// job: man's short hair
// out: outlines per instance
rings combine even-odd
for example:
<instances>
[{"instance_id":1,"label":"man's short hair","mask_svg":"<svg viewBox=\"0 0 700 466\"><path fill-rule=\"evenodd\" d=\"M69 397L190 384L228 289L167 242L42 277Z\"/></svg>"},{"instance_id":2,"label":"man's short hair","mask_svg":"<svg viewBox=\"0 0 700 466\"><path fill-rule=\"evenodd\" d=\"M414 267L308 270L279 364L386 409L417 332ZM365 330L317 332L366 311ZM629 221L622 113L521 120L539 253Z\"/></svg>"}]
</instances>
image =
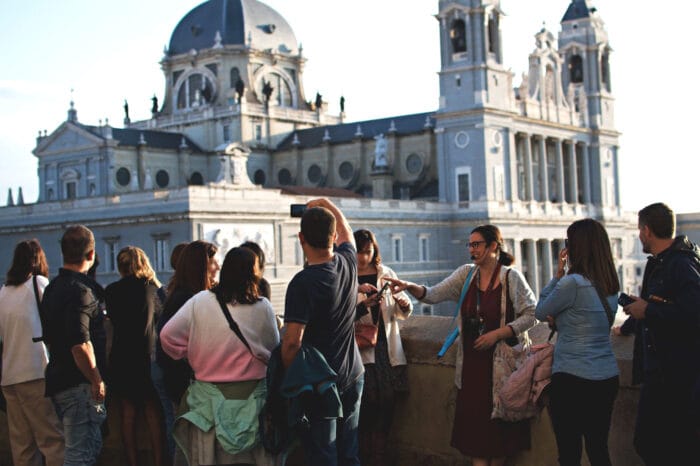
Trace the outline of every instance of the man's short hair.
<instances>
[{"instance_id":1,"label":"man's short hair","mask_svg":"<svg viewBox=\"0 0 700 466\"><path fill-rule=\"evenodd\" d=\"M654 203L643 208L638 214L639 225L648 227L655 236L661 239L670 239L675 236L676 222L675 215L672 209L664 203Z\"/></svg>"},{"instance_id":2,"label":"man's short hair","mask_svg":"<svg viewBox=\"0 0 700 466\"><path fill-rule=\"evenodd\" d=\"M88 228L83 225L75 225L67 228L61 240L61 249L64 263L69 264L80 264L89 257L90 252L94 251L95 245L94 235Z\"/></svg>"},{"instance_id":3,"label":"man's short hair","mask_svg":"<svg viewBox=\"0 0 700 466\"><path fill-rule=\"evenodd\" d=\"M332 247L336 230L336 221L335 217L328 209L321 207L313 207L305 211L301 219L301 232L304 236L304 240L311 246L315 248L326 249Z\"/></svg>"}]
</instances>

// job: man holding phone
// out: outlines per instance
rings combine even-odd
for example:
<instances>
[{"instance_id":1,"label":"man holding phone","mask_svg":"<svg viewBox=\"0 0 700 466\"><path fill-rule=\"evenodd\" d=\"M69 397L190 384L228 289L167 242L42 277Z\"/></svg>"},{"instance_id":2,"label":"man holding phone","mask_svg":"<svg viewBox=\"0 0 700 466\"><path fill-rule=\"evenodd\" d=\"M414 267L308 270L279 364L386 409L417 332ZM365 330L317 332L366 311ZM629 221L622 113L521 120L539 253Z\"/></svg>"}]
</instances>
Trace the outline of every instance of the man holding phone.
<instances>
[{"instance_id":1,"label":"man holding phone","mask_svg":"<svg viewBox=\"0 0 700 466\"><path fill-rule=\"evenodd\" d=\"M699 417L697 399L693 403L693 386L700 381L700 255L697 247L684 236L675 237L675 215L669 207L660 202L643 208L638 215L639 237L645 253L650 253L643 279L641 297L630 296L631 301L622 309L634 319L635 339L633 370L633 383L642 383L634 439L635 449L647 465L697 465L700 461L697 433Z\"/></svg>"},{"instance_id":2,"label":"man holding phone","mask_svg":"<svg viewBox=\"0 0 700 466\"><path fill-rule=\"evenodd\" d=\"M341 401L343 414L341 419L327 419L309 414L310 429L304 429L301 438L308 466L333 466L338 465L359 466L357 433L360 404L364 382L364 369L359 351L355 342L354 325L357 296L357 260L355 243L352 231L342 212L329 199L317 199L309 202L301 217L301 228L299 240L307 260L307 266L292 279L287 289L284 316L286 331L282 339L281 356L285 368L289 367L303 344L313 346L324 356L328 364L337 374L336 382Z\"/></svg>"}]
</instances>

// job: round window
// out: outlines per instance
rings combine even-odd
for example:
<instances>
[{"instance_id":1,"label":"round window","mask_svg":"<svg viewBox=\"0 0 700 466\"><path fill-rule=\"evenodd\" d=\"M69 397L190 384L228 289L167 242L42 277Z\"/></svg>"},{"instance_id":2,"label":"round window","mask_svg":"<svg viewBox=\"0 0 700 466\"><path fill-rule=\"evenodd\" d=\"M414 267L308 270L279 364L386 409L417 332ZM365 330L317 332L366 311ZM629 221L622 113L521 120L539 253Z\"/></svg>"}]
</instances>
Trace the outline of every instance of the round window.
<instances>
[{"instance_id":1,"label":"round window","mask_svg":"<svg viewBox=\"0 0 700 466\"><path fill-rule=\"evenodd\" d=\"M290 185L292 181L292 179L291 174L289 170L285 168L282 168L278 173L278 181L280 185Z\"/></svg>"},{"instance_id":2,"label":"round window","mask_svg":"<svg viewBox=\"0 0 700 466\"><path fill-rule=\"evenodd\" d=\"M204 182L202 174L198 172L193 172L190 178L190 180L189 184L192 185L200 185L198 186L204 185Z\"/></svg>"},{"instance_id":3,"label":"round window","mask_svg":"<svg viewBox=\"0 0 700 466\"><path fill-rule=\"evenodd\" d=\"M264 185L266 181L266 176L264 171L260 169L259 169L255 171L254 176L254 184L259 185Z\"/></svg>"},{"instance_id":4,"label":"round window","mask_svg":"<svg viewBox=\"0 0 700 466\"><path fill-rule=\"evenodd\" d=\"M354 168L351 162L345 161L340 164L339 169L339 174L341 179L346 181L353 177L354 172Z\"/></svg>"},{"instance_id":5,"label":"round window","mask_svg":"<svg viewBox=\"0 0 700 466\"><path fill-rule=\"evenodd\" d=\"M117 170L116 174L116 178L117 182L120 186L128 186L130 182L131 178L131 176L130 172L127 168L123 167L122 167Z\"/></svg>"},{"instance_id":6,"label":"round window","mask_svg":"<svg viewBox=\"0 0 700 466\"><path fill-rule=\"evenodd\" d=\"M168 186L169 182L169 176L166 170L159 170L156 174L156 181L157 185L161 188L164 188Z\"/></svg>"},{"instance_id":7,"label":"round window","mask_svg":"<svg viewBox=\"0 0 700 466\"><path fill-rule=\"evenodd\" d=\"M421 157L417 154L413 153L408 156L405 163L407 171L411 174L415 174L419 173L422 168L423 164Z\"/></svg>"},{"instance_id":8,"label":"round window","mask_svg":"<svg viewBox=\"0 0 700 466\"><path fill-rule=\"evenodd\" d=\"M320 181L322 173L321 174L321 169L318 165L314 164L309 167L307 174L308 180L313 183L317 183Z\"/></svg>"}]
</instances>

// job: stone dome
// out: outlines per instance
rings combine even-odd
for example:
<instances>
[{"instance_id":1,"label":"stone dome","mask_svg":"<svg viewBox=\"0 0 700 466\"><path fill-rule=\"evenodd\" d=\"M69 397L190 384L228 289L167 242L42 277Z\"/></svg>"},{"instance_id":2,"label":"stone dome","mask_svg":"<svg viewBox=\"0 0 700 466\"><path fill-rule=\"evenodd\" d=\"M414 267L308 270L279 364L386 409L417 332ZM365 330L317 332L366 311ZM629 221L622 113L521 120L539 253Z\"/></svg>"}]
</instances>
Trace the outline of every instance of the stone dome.
<instances>
[{"instance_id":1,"label":"stone dome","mask_svg":"<svg viewBox=\"0 0 700 466\"><path fill-rule=\"evenodd\" d=\"M209 0L192 9L178 24L172 34L167 54L171 56L187 53L194 49L198 51L213 48L217 42L217 32L219 33L221 45L248 45L257 50L270 50L275 53L298 54L298 46L294 33L285 19L272 8L256 0Z\"/></svg>"}]
</instances>

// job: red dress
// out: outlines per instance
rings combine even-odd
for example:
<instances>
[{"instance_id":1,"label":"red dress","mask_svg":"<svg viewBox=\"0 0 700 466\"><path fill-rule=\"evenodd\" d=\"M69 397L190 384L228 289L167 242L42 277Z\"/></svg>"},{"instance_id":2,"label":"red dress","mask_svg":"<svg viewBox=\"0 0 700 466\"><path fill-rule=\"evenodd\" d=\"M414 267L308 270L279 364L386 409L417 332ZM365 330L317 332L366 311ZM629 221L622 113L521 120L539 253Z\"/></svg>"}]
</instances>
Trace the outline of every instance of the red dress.
<instances>
[{"instance_id":1,"label":"red dress","mask_svg":"<svg viewBox=\"0 0 700 466\"><path fill-rule=\"evenodd\" d=\"M530 424L528 420L513 423L500 420L492 420L490 416L493 408L492 393L493 353L496 346L484 351L478 351L473 348L475 337L467 334L464 324L461 339L463 346L462 388L458 390L457 395L451 445L467 456L481 458L491 458L511 456L519 451L530 448ZM500 323L502 284L494 288L490 285L488 291L480 292L477 287L478 280L474 278L462 305L460 316L463 320L467 317L476 317L477 293L481 293L479 309L484 325L484 333L498 328Z\"/></svg>"}]
</instances>

